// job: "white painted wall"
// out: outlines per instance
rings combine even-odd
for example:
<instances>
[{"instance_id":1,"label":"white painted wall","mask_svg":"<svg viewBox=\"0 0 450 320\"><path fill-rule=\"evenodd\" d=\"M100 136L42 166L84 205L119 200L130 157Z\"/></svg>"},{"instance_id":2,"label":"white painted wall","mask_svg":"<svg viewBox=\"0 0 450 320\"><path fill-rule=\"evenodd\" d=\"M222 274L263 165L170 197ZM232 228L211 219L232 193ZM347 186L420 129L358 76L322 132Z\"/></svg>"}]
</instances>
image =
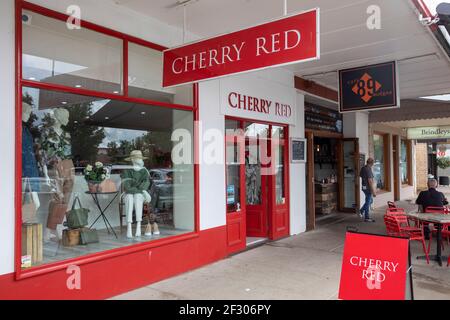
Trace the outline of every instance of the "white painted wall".
<instances>
[{"instance_id":1,"label":"white painted wall","mask_svg":"<svg viewBox=\"0 0 450 320\"><path fill-rule=\"evenodd\" d=\"M226 209L225 190L226 180L224 160L224 155L221 162L217 164L213 164L201 163L199 167L200 181L199 180L200 188L200 229L203 230L226 225ZM199 147L200 155L204 154L205 149L207 153L209 143L203 143L202 139L205 132L210 129L217 130L219 134L223 135L225 126L225 118L220 112L220 80L214 80L199 83L199 116L201 124ZM224 140L215 141L221 150L225 150Z\"/></svg>"},{"instance_id":2,"label":"white painted wall","mask_svg":"<svg viewBox=\"0 0 450 320\"><path fill-rule=\"evenodd\" d=\"M15 47L14 28L15 24L14 17L14 0L4 0L0 2L0 50L1 54L0 65L0 88L1 106L0 128L2 128L2 133L0 136L0 149L2 152L0 159L0 201L1 205L0 216L0 275L13 272L14 268L14 194L15 174L14 170L15 138L15 80Z\"/></svg>"},{"instance_id":3,"label":"white painted wall","mask_svg":"<svg viewBox=\"0 0 450 320\"><path fill-rule=\"evenodd\" d=\"M291 163L290 166L289 178L290 186L290 231L292 236L306 231L306 164ZM304 109L304 102L305 98L303 94L297 93L296 96L297 114L296 112L297 119L296 126L290 126L290 136L297 138L305 138Z\"/></svg>"}]
</instances>

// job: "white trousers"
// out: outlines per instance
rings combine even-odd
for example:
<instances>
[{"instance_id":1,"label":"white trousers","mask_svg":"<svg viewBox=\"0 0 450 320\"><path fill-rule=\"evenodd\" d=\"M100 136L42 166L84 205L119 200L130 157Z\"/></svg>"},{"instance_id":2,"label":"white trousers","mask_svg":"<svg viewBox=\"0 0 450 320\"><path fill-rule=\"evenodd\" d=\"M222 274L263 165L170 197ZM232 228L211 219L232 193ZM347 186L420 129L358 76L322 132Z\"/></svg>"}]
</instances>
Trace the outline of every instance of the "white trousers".
<instances>
[{"instance_id":1,"label":"white trousers","mask_svg":"<svg viewBox=\"0 0 450 320\"><path fill-rule=\"evenodd\" d=\"M138 222L142 222L143 210L144 196L141 194L126 194L125 197L125 207L127 219L127 223L132 223L133 221L133 208L135 209L136 217L136 221Z\"/></svg>"}]
</instances>

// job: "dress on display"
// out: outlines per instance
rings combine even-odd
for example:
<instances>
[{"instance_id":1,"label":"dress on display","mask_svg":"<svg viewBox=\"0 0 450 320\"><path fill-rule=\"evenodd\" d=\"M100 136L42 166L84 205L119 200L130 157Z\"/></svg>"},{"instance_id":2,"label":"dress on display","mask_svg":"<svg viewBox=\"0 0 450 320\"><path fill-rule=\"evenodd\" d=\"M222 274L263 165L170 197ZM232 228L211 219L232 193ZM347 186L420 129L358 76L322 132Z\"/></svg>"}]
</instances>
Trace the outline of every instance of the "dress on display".
<instances>
[{"instance_id":1,"label":"dress on display","mask_svg":"<svg viewBox=\"0 0 450 320\"><path fill-rule=\"evenodd\" d=\"M29 128L24 125L22 129L22 175L23 179L28 179L30 180L28 185L30 186L31 190L25 190L23 191L40 192L40 187L38 179L40 176L34 148L34 140L30 131Z\"/></svg>"}]
</instances>

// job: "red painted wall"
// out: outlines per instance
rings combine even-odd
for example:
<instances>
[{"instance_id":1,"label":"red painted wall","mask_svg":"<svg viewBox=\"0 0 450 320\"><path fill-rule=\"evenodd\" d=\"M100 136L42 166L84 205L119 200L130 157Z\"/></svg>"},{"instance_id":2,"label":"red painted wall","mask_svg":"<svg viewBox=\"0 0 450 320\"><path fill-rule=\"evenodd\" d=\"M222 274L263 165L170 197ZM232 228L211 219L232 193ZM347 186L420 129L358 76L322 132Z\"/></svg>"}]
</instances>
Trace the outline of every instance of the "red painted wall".
<instances>
[{"instance_id":1,"label":"red painted wall","mask_svg":"<svg viewBox=\"0 0 450 320\"><path fill-rule=\"evenodd\" d=\"M39 300L52 299L58 300L65 299L105 299L170 277L202 266L227 257L226 234L226 226L201 231L198 237L188 240L104 260L81 266L81 290L68 290L66 283L70 275L64 270L58 271L22 280L16 281L13 274L0 276L0 300L25 299L35 299Z\"/></svg>"}]
</instances>

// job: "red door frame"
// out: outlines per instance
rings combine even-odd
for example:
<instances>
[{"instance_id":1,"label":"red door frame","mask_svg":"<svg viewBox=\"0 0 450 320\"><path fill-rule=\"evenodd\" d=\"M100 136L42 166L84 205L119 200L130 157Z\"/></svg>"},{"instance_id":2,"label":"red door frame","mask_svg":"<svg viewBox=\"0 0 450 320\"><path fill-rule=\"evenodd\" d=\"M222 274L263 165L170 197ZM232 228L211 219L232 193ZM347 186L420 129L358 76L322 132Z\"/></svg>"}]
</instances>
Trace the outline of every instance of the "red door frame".
<instances>
[{"instance_id":1,"label":"red door frame","mask_svg":"<svg viewBox=\"0 0 450 320\"><path fill-rule=\"evenodd\" d=\"M21 0L15 0L15 21L16 25L15 32L15 47L16 55L15 59L16 69L15 89L16 93L16 122L15 139L15 235L15 279L20 280L64 269L71 265L81 265L137 252L199 237L199 207L199 166L198 129L194 127L194 141L193 145L195 162L194 163L194 208L195 230L190 233L159 240L154 240L149 242L87 255L31 268L23 271L21 265L21 226L22 222L21 211L21 195L22 191L21 180L22 156L21 152L22 130L21 120L22 116L22 88L27 87L46 90L59 91L75 94L142 104L153 106L157 106L189 111L193 112L194 123L199 120L198 101L198 85L193 85L193 106L189 106L166 103L138 98L128 96L128 46L129 42L160 51L165 51L165 47L86 21L81 20L81 27L123 40L123 94L112 94L79 88L74 88L61 85L43 83L22 78L22 10L26 10L65 22L69 19L68 15Z\"/></svg>"},{"instance_id":2,"label":"red door frame","mask_svg":"<svg viewBox=\"0 0 450 320\"><path fill-rule=\"evenodd\" d=\"M269 125L270 133L273 126L283 127L285 131L284 144L285 142L284 155L284 173L285 177L284 182L286 201L284 205L278 206L275 203L275 192L273 192L273 188L269 188L269 197L271 200L269 203L269 211L268 220L269 232L268 236L270 240L275 240L290 236L290 182L289 178L290 166L289 158L290 153L289 138L290 137L289 130L289 125L279 123L262 121L231 116L226 116L225 119L230 120L235 120L240 122L242 129L244 122L249 122ZM280 221L280 217L277 215L285 215L281 220L285 222L285 226L277 226L276 222ZM275 188L275 182L276 176L267 177L272 180L271 185ZM244 178L241 182L241 189L246 189L245 180L245 174Z\"/></svg>"}]
</instances>

